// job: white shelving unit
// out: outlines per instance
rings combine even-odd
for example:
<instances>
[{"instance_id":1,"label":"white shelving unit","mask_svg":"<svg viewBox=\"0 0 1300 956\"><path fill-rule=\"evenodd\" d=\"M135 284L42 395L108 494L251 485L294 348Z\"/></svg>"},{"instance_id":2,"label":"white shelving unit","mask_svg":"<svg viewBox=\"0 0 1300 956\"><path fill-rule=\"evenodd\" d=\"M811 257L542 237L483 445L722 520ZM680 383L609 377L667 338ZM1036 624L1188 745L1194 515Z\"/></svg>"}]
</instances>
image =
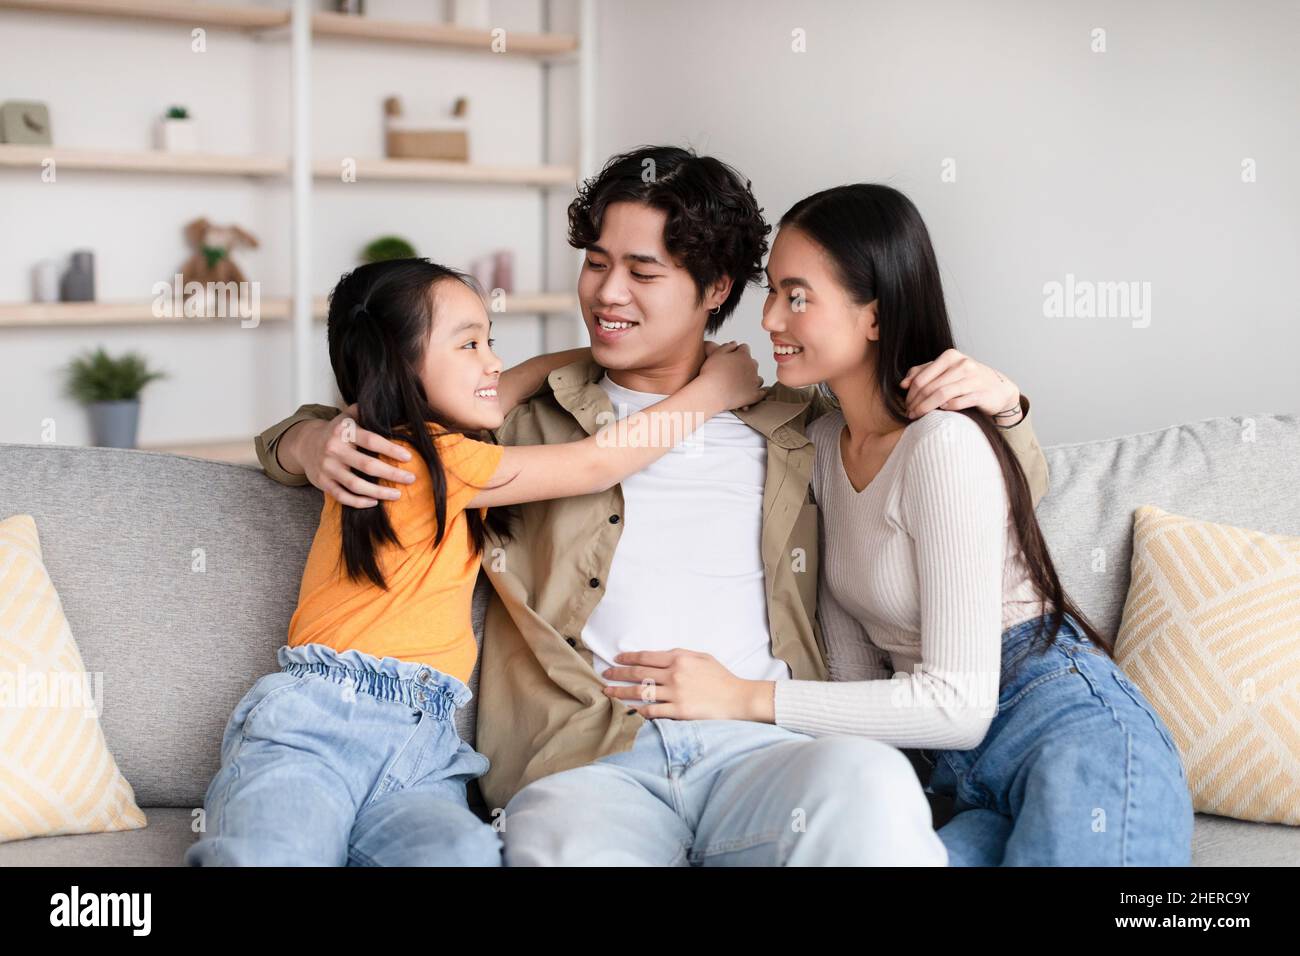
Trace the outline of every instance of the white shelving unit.
<instances>
[{"instance_id":1,"label":"white shelving unit","mask_svg":"<svg viewBox=\"0 0 1300 956\"><path fill-rule=\"evenodd\" d=\"M290 53L291 143L288 155L240 155L113 150L0 144L0 177L39 169L52 158L62 175L76 172L245 178L270 185L288 183L292 196L290 293L287 297L262 300L260 321L291 324L292 393L297 403L311 401L311 346L318 333L313 324L325 315L325 300L310 288L312 195L316 183L339 182L341 160L313 156L311 144L312 53L315 42L397 44L427 48L431 54L471 52L535 60L543 73L544 109L550 110L550 70L556 63L577 65L577 164L499 165L376 158L356 158L356 181L446 184L450 187L511 186L537 191L542 200L541 275L548 275L546 235L558 225L547 221L545 190L571 187L593 172L594 0L577 0L578 34L509 31L505 53L493 52L493 32L431 23L391 21L315 11L308 0L288 0L288 8L191 3L180 0L0 0L0 8L42 12L53 16L102 17L240 31L275 40L287 37ZM72 303L0 303L0 329L121 325L148 326L239 327L239 319L156 318L149 301ZM502 315L567 315L580 325L576 298L569 292L542 292L506 295ZM168 446L209 457L246 461L252 444L243 438ZM548 114L543 113L542 156L547 158ZM549 27L550 1L540 0L544 26Z\"/></svg>"}]
</instances>

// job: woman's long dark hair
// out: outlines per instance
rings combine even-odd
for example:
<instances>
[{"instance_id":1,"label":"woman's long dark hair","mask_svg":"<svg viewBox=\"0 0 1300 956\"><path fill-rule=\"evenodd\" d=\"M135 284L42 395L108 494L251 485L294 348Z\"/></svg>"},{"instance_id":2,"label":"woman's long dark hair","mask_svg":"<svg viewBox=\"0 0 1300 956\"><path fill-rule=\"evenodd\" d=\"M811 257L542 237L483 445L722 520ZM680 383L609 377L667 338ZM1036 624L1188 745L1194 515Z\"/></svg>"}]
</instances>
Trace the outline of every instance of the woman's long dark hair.
<instances>
[{"instance_id":1,"label":"woman's long dark hair","mask_svg":"<svg viewBox=\"0 0 1300 956\"><path fill-rule=\"evenodd\" d=\"M328 316L328 351L339 391L346 404L357 404L356 425L391 440L398 439L410 443L428 468L434 495L436 523L435 548L443 539L446 520L446 476L428 425L432 422L445 430L483 441L492 441L485 433L467 431L450 424L429 404L420 376L433 323L432 287L438 282L459 281L474 289L468 276L420 257L367 263L344 275L331 292ZM401 545L382 500L378 506L360 509L342 508L342 556L350 579L365 577L383 589L387 586L375 554L382 543ZM505 538L510 532L511 511L504 508L491 508L485 522L476 508L466 510L473 554L482 554L488 530Z\"/></svg>"},{"instance_id":2,"label":"woman's long dark hair","mask_svg":"<svg viewBox=\"0 0 1300 956\"><path fill-rule=\"evenodd\" d=\"M779 226L797 228L819 245L833 261L841 284L859 306L876 300L879 337L876 347L875 384L891 417L904 426L911 422L906 413L906 394L899 384L910 368L931 361L954 344L937 262L928 233L917 207L898 190L879 184L853 184L826 189L797 202L782 218ZM998 428L978 408L962 410L985 434L999 463L1009 499L1013 523L1027 570L1041 600L1054 604L1046 644L1053 643L1067 613L1077 621L1089 639L1111 654L1112 648L1065 593L1034 512L1032 496L1023 470Z\"/></svg>"}]
</instances>

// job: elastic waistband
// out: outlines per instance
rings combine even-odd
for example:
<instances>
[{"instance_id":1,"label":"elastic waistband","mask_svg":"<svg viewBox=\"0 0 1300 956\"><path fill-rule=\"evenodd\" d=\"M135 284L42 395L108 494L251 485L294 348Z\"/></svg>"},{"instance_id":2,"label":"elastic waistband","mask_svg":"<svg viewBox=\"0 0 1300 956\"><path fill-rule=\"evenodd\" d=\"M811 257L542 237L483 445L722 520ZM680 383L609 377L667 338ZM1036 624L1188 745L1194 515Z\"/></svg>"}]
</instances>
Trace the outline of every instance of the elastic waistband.
<instances>
[{"instance_id":1,"label":"elastic waistband","mask_svg":"<svg viewBox=\"0 0 1300 956\"><path fill-rule=\"evenodd\" d=\"M382 700L398 702L419 709L439 718L447 718L471 699L473 693L463 682L426 664L387 657L381 659L355 649L341 652L320 643L308 643L296 646L281 646L277 652L277 659L283 671L296 675L319 674L327 679Z\"/></svg>"}]
</instances>

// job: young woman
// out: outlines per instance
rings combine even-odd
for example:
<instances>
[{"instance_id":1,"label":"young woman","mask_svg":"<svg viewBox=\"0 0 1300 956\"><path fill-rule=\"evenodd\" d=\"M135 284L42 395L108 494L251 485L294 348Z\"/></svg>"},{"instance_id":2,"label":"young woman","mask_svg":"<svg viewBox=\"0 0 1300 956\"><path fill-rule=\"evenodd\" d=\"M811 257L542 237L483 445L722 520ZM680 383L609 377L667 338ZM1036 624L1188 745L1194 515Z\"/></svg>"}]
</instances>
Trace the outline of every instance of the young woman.
<instances>
[{"instance_id":1,"label":"young woman","mask_svg":"<svg viewBox=\"0 0 1300 956\"><path fill-rule=\"evenodd\" d=\"M698 377L668 397L577 442L508 448L481 440L483 430L499 427L510 404L536 390L541 369L504 376L490 346L488 318L481 299L461 274L418 258L364 265L341 279L331 296L328 329L330 356L339 391L356 409L356 423L410 456L407 466L415 478L400 497L358 510L326 496L285 645L277 652L281 670L262 677L236 706L221 743L222 766L207 790L205 834L185 855L193 865L500 865L501 849L496 831L468 810L465 784L488 771L488 760L459 738L452 717L471 697L467 684L478 652L470 620L471 596L487 532L508 533L504 514L488 508L603 491L664 456L672 442L651 439L668 415L674 441L681 441L712 416L761 398L761 379L747 349L730 342L709 352Z\"/></svg>"},{"instance_id":2,"label":"young woman","mask_svg":"<svg viewBox=\"0 0 1300 956\"><path fill-rule=\"evenodd\" d=\"M939 832L952 865L1189 865L1193 813L1181 758L1158 714L1114 662L1110 647L1065 594L1034 515L1025 475L989 416L978 394L950 401L912 421L905 390L923 362L954 347L936 261L921 215L907 198L890 187L860 184L829 189L800 201L784 215L769 261L763 325L774 341L780 381L793 387L817 384L839 407L813 422L807 433L817 446L813 488L824 521L819 611L833 681L741 681L708 656L679 652L626 654L605 677L643 683L606 689L614 697L652 699L645 716L689 719L705 716L766 721L813 735L854 734L921 751L934 770L928 789L954 797L956 814Z\"/></svg>"}]
</instances>

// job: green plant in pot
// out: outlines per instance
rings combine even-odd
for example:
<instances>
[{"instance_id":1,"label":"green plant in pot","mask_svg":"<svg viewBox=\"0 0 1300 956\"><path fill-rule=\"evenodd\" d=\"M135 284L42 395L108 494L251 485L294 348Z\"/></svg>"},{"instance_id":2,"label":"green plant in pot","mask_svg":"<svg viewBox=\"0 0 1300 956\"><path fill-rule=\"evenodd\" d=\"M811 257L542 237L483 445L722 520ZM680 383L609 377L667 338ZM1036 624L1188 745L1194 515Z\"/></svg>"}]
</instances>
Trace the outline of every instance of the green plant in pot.
<instances>
[{"instance_id":1,"label":"green plant in pot","mask_svg":"<svg viewBox=\"0 0 1300 956\"><path fill-rule=\"evenodd\" d=\"M413 258L417 255L414 247L407 241L399 237L390 235L378 238L366 245L362 252L362 260L366 263L405 258Z\"/></svg>"},{"instance_id":2,"label":"green plant in pot","mask_svg":"<svg viewBox=\"0 0 1300 956\"><path fill-rule=\"evenodd\" d=\"M114 358L101 347L93 351L89 351L71 361L67 368L67 392L70 397L87 406L90 412L94 445L106 447L134 448L136 444L141 390L150 382L166 377L164 372L150 368L140 353L130 352Z\"/></svg>"}]
</instances>

